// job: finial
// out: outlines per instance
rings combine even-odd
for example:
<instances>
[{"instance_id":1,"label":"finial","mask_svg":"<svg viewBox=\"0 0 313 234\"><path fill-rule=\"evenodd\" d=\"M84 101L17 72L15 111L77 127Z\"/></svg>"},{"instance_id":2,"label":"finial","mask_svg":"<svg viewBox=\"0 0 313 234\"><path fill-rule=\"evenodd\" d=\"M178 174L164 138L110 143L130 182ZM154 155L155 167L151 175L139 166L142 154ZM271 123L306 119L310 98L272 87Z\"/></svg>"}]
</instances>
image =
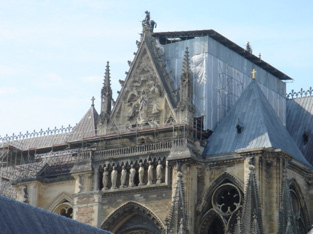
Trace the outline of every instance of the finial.
<instances>
[{"instance_id":1,"label":"finial","mask_svg":"<svg viewBox=\"0 0 313 234\"><path fill-rule=\"evenodd\" d=\"M254 81L256 77L255 76L256 70L254 68L251 73L252 73L252 78Z\"/></svg>"},{"instance_id":2,"label":"finial","mask_svg":"<svg viewBox=\"0 0 313 234\"><path fill-rule=\"evenodd\" d=\"M154 28L158 27L157 26L156 22L154 20L150 20L150 13L149 11L145 11L146 16L145 17L142 21L143 32L144 31L148 31L146 30L153 32Z\"/></svg>"},{"instance_id":3,"label":"finial","mask_svg":"<svg viewBox=\"0 0 313 234\"><path fill-rule=\"evenodd\" d=\"M94 103L95 99L93 95L92 99L91 97L92 105L90 106L94 107Z\"/></svg>"},{"instance_id":4,"label":"finial","mask_svg":"<svg viewBox=\"0 0 313 234\"><path fill-rule=\"evenodd\" d=\"M252 49L249 41L247 41L246 44L246 50L250 53L252 53Z\"/></svg>"}]
</instances>

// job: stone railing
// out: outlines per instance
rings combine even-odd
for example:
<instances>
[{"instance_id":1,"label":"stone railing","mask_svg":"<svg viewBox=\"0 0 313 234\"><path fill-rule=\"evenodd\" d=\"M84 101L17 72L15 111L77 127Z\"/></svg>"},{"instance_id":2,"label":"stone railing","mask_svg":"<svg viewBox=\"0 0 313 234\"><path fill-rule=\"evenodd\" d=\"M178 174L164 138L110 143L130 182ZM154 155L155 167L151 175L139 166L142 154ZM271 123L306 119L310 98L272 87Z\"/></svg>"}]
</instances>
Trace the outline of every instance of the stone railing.
<instances>
[{"instance_id":1,"label":"stone railing","mask_svg":"<svg viewBox=\"0 0 313 234\"><path fill-rule=\"evenodd\" d=\"M297 92L296 93L293 89L289 94L286 95L287 99L290 99L303 97L312 96L313 94L313 90L311 86L307 91L306 89L306 91L301 88L301 90Z\"/></svg>"},{"instance_id":2,"label":"stone railing","mask_svg":"<svg viewBox=\"0 0 313 234\"><path fill-rule=\"evenodd\" d=\"M41 129L41 130L37 132L35 129L33 132L27 132L23 134L23 133L9 135L8 134L4 136L0 136L0 142L12 142L17 141L34 138L39 137L55 135L59 134L70 133L73 129L73 127L69 125L70 126L65 127L61 126L61 128L58 128L56 127L52 129L49 128L46 130Z\"/></svg>"},{"instance_id":3,"label":"stone railing","mask_svg":"<svg viewBox=\"0 0 313 234\"><path fill-rule=\"evenodd\" d=\"M115 149L99 150L95 152L94 156L94 160L103 160L108 159L113 157L117 158L118 157L124 157L133 156L150 153L164 152L168 151L173 147L181 147L187 144L187 139L181 138L183 139L176 139L165 141L149 144L139 145L128 147L124 147Z\"/></svg>"}]
</instances>

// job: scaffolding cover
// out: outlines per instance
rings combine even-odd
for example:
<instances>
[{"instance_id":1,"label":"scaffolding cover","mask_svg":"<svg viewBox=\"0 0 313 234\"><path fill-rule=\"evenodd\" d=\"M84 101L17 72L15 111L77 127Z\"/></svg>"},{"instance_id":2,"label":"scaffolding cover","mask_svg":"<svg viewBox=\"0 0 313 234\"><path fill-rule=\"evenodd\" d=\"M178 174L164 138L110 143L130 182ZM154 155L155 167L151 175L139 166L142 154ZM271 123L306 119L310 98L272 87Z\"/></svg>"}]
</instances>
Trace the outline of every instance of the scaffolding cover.
<instances>
[{"instance_id":1,"label":"scaffolding cover","mask_svg":"<svg viewBox=\"0 0 313 234\"><path fill-rule=\"evenodd\" d=\"M256 69L256 78L264 94L284 125L286 120L286 108L285 97L286 87L284 82L228 48L208 36L203 36L164 45L162 45L164 53L164 62L166 63L168 71L172 71L172 77L175 89L179 87L180 76L182 71L184 53L187 46L189 51L191 70L194 80L194 95L193 100L196 111L195 116L204 116L204 128L214 130L218 124L232 107L238 98L251 81L252 74L252 70Z\"/></svg>"}]
</instances>

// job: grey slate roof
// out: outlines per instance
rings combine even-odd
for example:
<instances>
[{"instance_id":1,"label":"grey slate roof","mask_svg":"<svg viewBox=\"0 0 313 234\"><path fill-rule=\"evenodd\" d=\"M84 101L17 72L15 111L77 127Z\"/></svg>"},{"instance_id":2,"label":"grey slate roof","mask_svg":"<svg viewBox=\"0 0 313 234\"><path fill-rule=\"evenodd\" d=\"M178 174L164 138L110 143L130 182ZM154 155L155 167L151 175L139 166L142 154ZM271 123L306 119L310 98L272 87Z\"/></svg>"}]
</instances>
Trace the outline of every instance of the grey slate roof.
<instances>
[{"instance_id":1,"label":"grey slate roof","mask_svg":"<svg viewBox=\"0 0 313 234\"><path fill-rule=\"evenodd\" d=\"M66 140L70 142L73 141L82 140L83 138L87 138L96 136L96 129L97 121L99 116L94 106L91 106L90 108L84 116L80 121L74 128L72 132L70 133L68 139Z\"/></svg>"},{"instance_id":2,"label":"grey slate roof","mask_svg":"<svg viewBox=\"0 0 313 234\"><path fill-rule=\"evenodd\" d=\"M295 159L307 165L310 165L298 148L295 143L269 103L255 80L252 80L234 106L222 121L210 138L209 138L208 143L203 153L203 156L215 155L236 152L237 150L263 148L271 148L280 149L288 153ZM242 127L242 134L237 133L236 126L238 122Z\"/></svg>"},{"instance_id":3,"label":"grey slate roof","mask_svg":"<svg viewBox=\"0 0 313 234\"><path fill-rule=\"evenodd\" d=\"M60 233L73 234L77 233L84 234L91 234L110 233L110 232L91 226L78 222L73 220L39 208L23 203L14 200L0 195L0 229L1 233L12 234L22 233L25 234L32 234L37 233L46 234L55 233L62 234Z\"/></svg>"},{"instance_id":4,"label":"grey slate roof","mask_svg":"<svg viewBox=\"0 0 313 234\"><path fill-rule=\"evenodd\" d=\"M304 155L308 161L312 164L313 162L313 137L312 139L313 131L313 96L308 97L304 97L287 100L287 112L286 119L287 129L291 136L294 140L298 147ZM308 141L306 144L304 143L303 134L306 132L308 136Z\"/></svg>"},{"instance_id":5,"label":"grey slate roof","mask_svg":"<svg viewBox=\"0 0 313 234\"><path fill-rule=\"evenodd\" d=\"M92 137L96 135L96 125L98 117L98 114L94 107L95 106L91 106L87 112L77 125L73 129L71 132L43 136L25 139L8 142L8 144L22 150L26 150L34 148L38 149L48 147L59 145L63 145L69 142L78 141L87 138Z\"/></svg>"}]
</instances>

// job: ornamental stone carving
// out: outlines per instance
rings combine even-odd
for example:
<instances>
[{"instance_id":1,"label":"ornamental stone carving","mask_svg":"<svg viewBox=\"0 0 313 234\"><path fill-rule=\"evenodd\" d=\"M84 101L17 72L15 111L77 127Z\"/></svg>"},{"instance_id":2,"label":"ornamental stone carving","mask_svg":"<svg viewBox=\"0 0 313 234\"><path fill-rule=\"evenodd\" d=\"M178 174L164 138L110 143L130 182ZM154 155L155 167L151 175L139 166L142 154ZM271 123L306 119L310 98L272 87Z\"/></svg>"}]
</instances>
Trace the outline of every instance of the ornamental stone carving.
<instances>
[{"instance_id":1,"label":"ornamental stone carving","mask_svg":"<svg viewBox=\"0 0 313 234\"><path fill-rule=\"evenodd\" d=\"M144 184L144 167L142 162L140 162L139 165L139 172L138 170L139 176L139 186L145 185Z\"/></svg>"},{"instance_id":2,"label":"ornamental stone carving","mask_svg":"<svg viewBox=\"0 0 313 234\"><path fill-rule=\"evenodd\" d=\"M109 177L109 173L106 167L104 167L103 175L102 180L103 186L102 191L107 190L108 188Z\"/></svg>"},{"instance_id":3,"label":"ornamental stone carving","mask_svg":"<svg viewBox=\"0 0 313 234\"><path fill-rule=\"evenodd\" d=\"M153 164L150 160L149 162L148 173L148 181L147 185L149 185L153 184L153 178L154 180L153 175Z\"/></svg>"},{"instance_id":4,"label":"ornamental stone carving","mask_svg":"<svg viewBox=\"0 0 313 234\"><path fill-rule=\"evenodd\" d=\"M111 189L115 189L117 188L116 184L117 186L117 180L118 172L115 165L114 167L113 165L113 169L111 173L111 182L112 184Z\"/></svg>"},{"instance_id":5,"label":"ornamental stone carving","mask_svg":"<svg viewBox=\"0 0 313 234\"><path fill-rule=\"evenodd\" d=\"M158 184L162 183L163 175L163 167L160 160L159 159L158 164L156 169L157 181L156 183Z\"/></svg>"},{"instance_id":6,"label":"ornamental stone carving","mask_svg":"<svg viewBox=\"0 0 313 234\"><path fill-rule=\"evenodd\" d=\"M121 184L120 188L125 188L126 186L127 171L124 165L122 166L121 177Z\"/></svg>"},{"instance_id":7,"label":"ornamental stone carving","mask_svg":"<svg viewBox=\"0 0 313 234\"><path fill-rule=\"evenodd\" d=\"M134 182L136 173L136 169L135 169L133 164L132 164L130 169L129 182L129 187L133 187L135 186Z\"/></svg>"}]
</instances>

